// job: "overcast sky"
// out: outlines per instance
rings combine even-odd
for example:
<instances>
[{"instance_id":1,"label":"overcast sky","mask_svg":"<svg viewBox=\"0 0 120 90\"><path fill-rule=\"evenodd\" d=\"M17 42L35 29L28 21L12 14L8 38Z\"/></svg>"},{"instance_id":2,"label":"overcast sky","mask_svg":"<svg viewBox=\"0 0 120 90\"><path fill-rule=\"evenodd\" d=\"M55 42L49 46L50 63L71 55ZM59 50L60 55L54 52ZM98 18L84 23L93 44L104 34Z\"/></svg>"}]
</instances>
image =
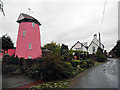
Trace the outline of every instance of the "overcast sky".
<instances>
[{"instance_id":1,"label":"overcast sky","mask_svg":"<svg viewBox=\"0 0 120 90\"><path fill-rule=\"evenodd\" d=\"M31 8L32 11L31 16L35 17L42 25L40 27L41 38L41 42L42 46L53 41L54 41L61 44L63 43L69 46L70 49L72 45L74 45L77 41L84 42L88 42L88 46L93 39L93 35L96 34L98 35L99 31L101 34L101 40L104 45L106 50L109 51L115 46L116 42L118 39L118 1L120 0L107 0L105 14L104 13L104 18L101 30L100 29L100 25L102 17L103 10L105 2L105 0L2 0L4 4L5 17L1 14L2 18L0 18L1 23L1 27L0 28L2 31L0 34L0 36L7 33L12 39L14 43L15 47L16 45L17 36L19 24L16 21L20 13L26 13L28 12L28 8Z\"/></svg>"}]
</instances>

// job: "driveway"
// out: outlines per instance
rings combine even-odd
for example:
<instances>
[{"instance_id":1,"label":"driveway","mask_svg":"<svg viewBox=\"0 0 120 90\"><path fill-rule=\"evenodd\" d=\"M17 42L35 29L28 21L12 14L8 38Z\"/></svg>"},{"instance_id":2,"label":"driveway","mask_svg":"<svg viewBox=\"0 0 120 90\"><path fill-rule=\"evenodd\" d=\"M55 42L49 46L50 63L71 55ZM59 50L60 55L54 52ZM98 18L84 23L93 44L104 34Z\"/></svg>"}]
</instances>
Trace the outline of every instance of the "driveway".
<instances>
[{"instance_id":1,"label":"driveway","mask_svg":"<svg viewBox=\"0 0 120 90\"><path fill-rule=\"evenodd\" d=\"M36 82L36 80L34 80L26 76L22 75L3 75L2 78L2 88L14 88L26 85L26 84L30 84Z\"/></svg>"}]
</instances>

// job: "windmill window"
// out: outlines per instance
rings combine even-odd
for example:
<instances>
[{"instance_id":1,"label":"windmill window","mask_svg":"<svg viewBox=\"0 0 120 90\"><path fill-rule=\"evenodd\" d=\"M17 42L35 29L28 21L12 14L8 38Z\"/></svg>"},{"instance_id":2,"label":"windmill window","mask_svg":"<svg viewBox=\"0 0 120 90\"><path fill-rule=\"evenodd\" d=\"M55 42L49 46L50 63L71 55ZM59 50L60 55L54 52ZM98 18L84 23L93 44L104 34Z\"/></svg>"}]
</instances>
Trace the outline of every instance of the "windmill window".
<instances>
[{"instance_id":1,"label":"windmill window","mask_svg":"<svg viewBox=\"0 0 120 90\"><path fill-rule=\"evenodd\" d=\"M32 26L33 27L35 27L35 23L33 21Z\"/></svg>"},{"instance_id":2,"label":"windmill window","mask_svg":"<svg viewBox=\"0 0 120 90\"><path fill-rule=\"evenodd\" d=\"M33 48L31 47L31 43L29 43L29 49Z\"/></svg>"},{"instance_id":3,"label":"windmill window","mask_svg":"<svg viewBox=\"0 0 120 90\"><path fill-rule=\"evenodd\" d=\"M31 59L31 56L28 56L28 59Z\"/></svg>"},{"instance_id":4,"label":"windmill window","mask_svg":"<svg viewBox=\"0 0 120 90\"><path fill-rule=\"evenodd\" d=\"M23 34L24 37L26 33L26 32L24 29Z\"/></svg>"}]
</instances>

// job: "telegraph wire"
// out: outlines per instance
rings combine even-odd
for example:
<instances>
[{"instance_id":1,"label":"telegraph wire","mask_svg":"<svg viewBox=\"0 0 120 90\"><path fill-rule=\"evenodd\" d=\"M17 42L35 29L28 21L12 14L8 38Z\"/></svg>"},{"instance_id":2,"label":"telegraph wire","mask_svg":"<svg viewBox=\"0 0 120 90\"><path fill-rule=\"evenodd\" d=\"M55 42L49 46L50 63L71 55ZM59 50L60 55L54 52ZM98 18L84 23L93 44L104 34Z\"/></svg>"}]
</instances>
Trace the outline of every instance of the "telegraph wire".
<instances>
[{"instance_id":1,"label":"telegraph wire","mask_svg":"<svg viewBox=\"0 0 120 90\"><path fill-rule=\"evenodd\" d=\"M103 12L101 21L100 28L100 32L101 30L103 21L106 8L106 0L105 1Z\"/></svg>"},{"instance_id":2,"label":"telegraph wire","mask_svg":"<svg viewBox=\"0 0 120 90\"><path fill-rule=\"evenodd\" d=\"M106 8L106 0L105 1L105 2L103 10L102 17L101 21L100 26L99 39L99 47L101 47L101 38L100 34L102 27L104 16Z\"/></svg>"}]
</instances>

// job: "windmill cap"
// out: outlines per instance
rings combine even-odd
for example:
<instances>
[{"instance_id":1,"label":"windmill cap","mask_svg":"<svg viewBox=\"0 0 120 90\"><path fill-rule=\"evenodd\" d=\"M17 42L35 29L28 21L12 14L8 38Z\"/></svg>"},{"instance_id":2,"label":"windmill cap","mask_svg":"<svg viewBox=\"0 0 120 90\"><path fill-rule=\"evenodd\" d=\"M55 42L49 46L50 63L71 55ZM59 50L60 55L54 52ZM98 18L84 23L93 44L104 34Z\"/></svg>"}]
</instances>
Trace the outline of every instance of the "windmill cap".
<instances>
[{"instance_id":1,"label":"windmill cap","mask_svg":"<svg viewBox=\"0 0 120 90\"><path fill-rule=\"evenodd\" d=\"M41 25L39 21L33 17L29 15L22 13L21 13L18 18L17 21L18 23L25 22L34 22L39 25Z\"/></svg>"}]
</instances>

